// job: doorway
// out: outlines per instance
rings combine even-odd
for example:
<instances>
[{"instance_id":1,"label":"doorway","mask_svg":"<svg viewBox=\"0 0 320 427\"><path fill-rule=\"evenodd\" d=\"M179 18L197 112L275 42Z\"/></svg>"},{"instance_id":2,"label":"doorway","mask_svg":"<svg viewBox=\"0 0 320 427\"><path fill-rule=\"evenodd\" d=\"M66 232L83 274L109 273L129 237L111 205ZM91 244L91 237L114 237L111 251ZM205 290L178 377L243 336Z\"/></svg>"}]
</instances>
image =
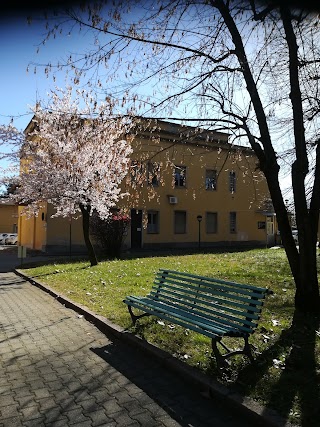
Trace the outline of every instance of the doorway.
<instances>
[{"instance_id":1,"label":"doorway","mask_svg":"<svg viewBox=\"0 0 320 427\"><path fill-rule=\"evenodd\" d=\"M132 209L131 212L131 248L134 249L138 249L142 247L142 210Z\"/></svg>"},{"instance_id":2,"label":"doorway","mask_svg":"<svg viewBox=\"0 0 320 427\"><path fill-rule=\"evenodd\" d=\"M267 224L266 230L267 232L267 246L270 247L270 246L274 246L276 242L275 241L274 222L274 217L272 216L273 217L268 216L267 218L266 216Z\"/></svg>"}]
</instances>

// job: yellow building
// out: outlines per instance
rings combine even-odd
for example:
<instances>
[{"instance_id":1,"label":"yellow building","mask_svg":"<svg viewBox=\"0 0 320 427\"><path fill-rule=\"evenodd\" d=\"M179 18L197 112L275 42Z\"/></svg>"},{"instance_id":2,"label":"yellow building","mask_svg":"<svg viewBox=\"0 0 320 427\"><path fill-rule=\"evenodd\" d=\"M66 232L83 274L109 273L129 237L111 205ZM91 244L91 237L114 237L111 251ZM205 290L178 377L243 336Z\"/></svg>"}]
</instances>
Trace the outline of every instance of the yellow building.
<instances>
[{"instance_id":1,"label":"yellow building","mask_svg":"<svg viewBox=\"0 0 320 427\"><path fill-rule=\"evenodd\" d=\"M269 197L266 181L262 173L257 170L257 158L251 149L232 145L228 143L229 136L225 133L210 131L196 132L195 128L183 126L159 120L143 120L135 127L130 138L133 150L131 167L122 189L130 194L119 203L117 207L131 216L131 225L125 244L127 248L206 247L220 245L230 245L251 244L262 245L275 243L276 226L274 213L264 210L265 202ZM37 217L28 220L20 215L19 222L19 240L21 245L50 252L81 251L85 247L82 236L81 219L50 218L54 211L52 206L46 206Z\"/></svg>"},{"instance_id":2,"label":"yellow building","mask_svg":"<svg viewBox=\"0 0 320 427\"><path fill-rule=\"evenodd\" d=\"M8 200L8 199L4 197L0 199L0 233L17 233L18 225L18 206L14 203Z\"/></svg>"}]
</instances>

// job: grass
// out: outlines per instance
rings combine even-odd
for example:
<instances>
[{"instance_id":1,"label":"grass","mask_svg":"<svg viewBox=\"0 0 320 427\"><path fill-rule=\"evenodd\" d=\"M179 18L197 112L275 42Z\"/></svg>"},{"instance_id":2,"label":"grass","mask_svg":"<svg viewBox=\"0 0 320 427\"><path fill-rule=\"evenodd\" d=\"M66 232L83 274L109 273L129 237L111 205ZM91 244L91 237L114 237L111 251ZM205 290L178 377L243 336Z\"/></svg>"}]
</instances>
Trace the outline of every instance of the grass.
<instances>
[{"instance_id":1,"label":"grass","mask_svg":"<svg viewBox=\"0 0 320 427\"><path fill-rule=\"evenodd\" d=\"M159 255L155 254L102 262L94 267L90 267L87 261L63 262L32 267L24 266L24 273L46 284L71 299L86 306L91 310L106 317L115 323L134 332L155 345L166 350L176 357L197 368L239 392L256 400L262 404L274 409L293 423L309 427L318 426L320 418L319 402L320 356L320 339L319 324L314 322L314 318L306 318L295 327L291 327L294 314L294 298L295 288L286 257L283 249L254 249L240 252L221 252ZM215 361L211 355L211 344L208 338L152 317L147 317L140 320L133 329L127 307L122 301L127 294L144 295L150 290L155 272L161 267L186 271L192 273L216 277L271 288L275 293L267 298L258 328L250 340L256 354L256 362L251 365L245 358L238 356L231 359L231 366L222 374L216 367ZM229 344L237 346L239 340L230 340Z\"/></svg>"}]
</instances>

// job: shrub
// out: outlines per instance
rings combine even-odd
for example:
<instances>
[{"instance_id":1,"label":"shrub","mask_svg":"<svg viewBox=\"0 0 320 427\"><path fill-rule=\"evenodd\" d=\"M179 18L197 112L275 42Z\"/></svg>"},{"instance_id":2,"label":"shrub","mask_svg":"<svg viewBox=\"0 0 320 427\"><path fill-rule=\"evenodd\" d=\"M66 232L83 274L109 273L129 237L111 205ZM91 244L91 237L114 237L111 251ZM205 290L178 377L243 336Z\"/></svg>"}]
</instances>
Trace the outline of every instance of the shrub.
<instances>
[{"instance_id":1,"label":"shrub","mask_svg":"<svg viewBox=\"0 0 320 427\"><path fill-rule=\"evenodd\" d=\"M96 213L92 216L90 225L91 233L99 250L99 252L109 258L120 258L123 248L124 239L127 234L128 227L130 223L130 218L127 216L117 212L111 215L108 219L105 220L101 219Z\"/></svg>"}]
</instances>

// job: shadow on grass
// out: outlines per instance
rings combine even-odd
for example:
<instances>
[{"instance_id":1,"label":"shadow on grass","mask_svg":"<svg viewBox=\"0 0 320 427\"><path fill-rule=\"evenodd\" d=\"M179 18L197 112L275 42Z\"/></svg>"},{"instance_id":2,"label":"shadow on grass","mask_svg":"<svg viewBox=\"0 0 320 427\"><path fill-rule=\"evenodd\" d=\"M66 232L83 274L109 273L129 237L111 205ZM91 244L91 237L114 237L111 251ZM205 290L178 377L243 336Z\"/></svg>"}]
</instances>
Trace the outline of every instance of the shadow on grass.
<instances>
[{"instance_id":1,"label":"shadow on grass","mask_svg":"<svg viewBox=\"0 0 320 427\"><path fill-rule=\"evenodd\" d=\"M201 254L218 254L250 251L254 249L261 249L261 246L250 246L252 245L238 246L233 245L231 246L219 246L204 248L178 248L140 249L130 250L123 253L119 258L106 256L102 253L97 251L98 262L104 262L111 261L116 259L121 260L128 260L146 258L166 257ZM24 269L56 264L71 264L75 262L81 262L90 263L87 254L77 254L73 255L61 254L52 255L48 254L45 255L38 251L29 251L33 253L31 257L21 263L16 268ZM43 259L37 259L37 257L46 257Z\"/></svg>"},{"instance_id":2,"label":"shadow on grass","mask_svg":"<svg viewBox=\"0 0 320 427\"><path fill-rule=\"evenodd\" d=\"M244 252L249 251L255 249L260 249L265 248L265 246L249 245L242 245L238 246L234 245L218 246L212 246L205 248L174 248L144 249L146 248L131 250L122 254L121 259L125 260L128 259L144 258L153 257L165 257L202 254L218 254L240 252ZM100 254L101 261L105 261L109 260L109 259Z\"/></svg>"},{"instance_id":3,"label":"shadow on grass","mask_svg":"<svg viewBox=\"0 0 320 427\"><path fill-rule=\"evenodd\" d=\"M248 365L239 373L236 383L240 389L253 389L261 380L270 368L275 364L275 360L281 361L280 367L281 371L280 375L276 381L271 386L267 385L265 389L267 407L276 409L282 416L288 419L290 415L293 415L293 419L299 418L299 425L303 427L318 427L320 422L320 408L319 404L320 392L320 381L319 368L315 357L317 334L320 322L320 318L311 315L307 316L296 311L290 328L283 331L276 342L259 356L256 359L255 365ZM292 409L296 404L300 415L292 413ZM266 391L268 386L271 391Z\"/></svg>"}]
</instances>

